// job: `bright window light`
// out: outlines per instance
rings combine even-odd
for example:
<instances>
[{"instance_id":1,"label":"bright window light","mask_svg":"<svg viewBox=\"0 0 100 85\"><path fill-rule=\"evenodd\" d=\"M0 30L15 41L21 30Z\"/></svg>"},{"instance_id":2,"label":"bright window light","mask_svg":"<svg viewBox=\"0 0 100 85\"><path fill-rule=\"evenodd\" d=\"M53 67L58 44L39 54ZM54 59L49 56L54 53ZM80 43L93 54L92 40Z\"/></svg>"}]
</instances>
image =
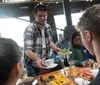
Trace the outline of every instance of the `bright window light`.
<instances>
[{"instance_id":1,"label":"bright window light","mask_svg":"<svg viewBox=\"0 0 100 85\"><path fill-rule=\"evenodd\" d=\"M56 28L60 28L57 30L57 36L59 40L59 34L62 34L63 36L63 31L59 30L60 29L64 29L64 27L68 25L66 23L65 16L63 15L55 15L54 17Z\"/></svg>"},{"instance_id":2,"label":"bright window light","mask_svg":"<svg viewBox=\"0 0 100 85\"><path fill-rule=\"evenodd\" d=\"M55 15L54 17L56 28L62 29L66 26L66 22L65 17L64 15Z\"/></svg>"},{"instance_id":3,"label":"bright window light","mask_svg":"<svg viewBox=\"0 0 100 85\"><path fill-rule=\"evenodd\" d=\"M19 45L19 46L23 47L24 46L23 41L23 35L25 28L29 25L27 24L31 23L23 20L21 20L14 18L2 18L4 19L0 19L0 31L1 37L10 38L16 41ZM29 17L25 16L27 17L19 17L26 20L29 20Z\"/></svg>"},{"instance_id":4,"label":"bright window light","mask_svg":"<svg viewBox=\"0 0 100 85\"><path fill-rule=\"evenodd\" d=\"M79 12L81 13L73 13L71 14L72 20L73 25L77 25L78 21L79 23L79 18L81 17L84 12Z\"/></svg>"},{"instance_id":5,"label":"bright window light","mask_svg":"<svg viewBox=\"0 0 100 85\"><path fill-rule=\"evenodd\" d=\"M64 29L65 27L66 25L67 27L67 21L64 19L66 19L64 15L65 14L61 15L55 15L54 17L56 28L60 28L57 30L57 37L59 34L63 34L63 31L59 30L60 29ZM79 12L81 13L73 13L71 14L72 20L73 25L76 25L78 23L79 19L82 15L84 12Z\"/></svg>"}]
</instances>

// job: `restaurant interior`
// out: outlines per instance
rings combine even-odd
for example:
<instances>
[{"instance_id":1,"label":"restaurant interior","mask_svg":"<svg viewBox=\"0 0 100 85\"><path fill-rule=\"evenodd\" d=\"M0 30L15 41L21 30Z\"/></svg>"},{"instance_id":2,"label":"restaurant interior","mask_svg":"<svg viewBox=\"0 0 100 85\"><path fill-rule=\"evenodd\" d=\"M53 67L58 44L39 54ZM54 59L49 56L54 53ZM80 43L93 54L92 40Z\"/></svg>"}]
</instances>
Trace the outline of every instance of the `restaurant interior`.
<instances>
[{"instance_id":1,"label":"restaurant interior","mask_svg":"<svg viewBox=\"0 0 100 85\"><path fill-rule=\"evenodd\" d=\"M75 26L86 9L87 8L95 4L99 4L100 2L100 0L0 0L0 37L10 38L14 40L18 43L21 48L22 52L23 52L24 43L23 42L23 34L25 29L29 24L30 23L34 21L33 13L32 12L34 7L38 4L44 4L47 6L48 10L48 14L47 21L50 25L51 27L51 31L53 39L53 41L56 45L56 46L61 48L62 49L68 49L70 42L70 36L76 31L74 28ZM15 85L88 85L92 80L93 79L88 80L84 72L87 71L89 71L89 69L87 69L81 68L84 70L80 70L81 67L75 67L72 60L71 65L65 64L68 63L70 63L65 60L63 59L61 64L62 68L55 71L47 71L50 73L48 73L34 77L27 77L25 75L27 75L27 72L25 68L24 70L24 77L23 82L24 80L24 84L19 80L17 84ZM60 53L60 55L64 57L65 56L69 54L71 54L71 52L67 53ZM57 55L52 49L51 52L51 56L54 57ZM94 73L96 76L97 69L96 69ZM74 68L74 70L71 69ZM25 78L26 78L27 78L26 81ZM67 68L70 67L69 69ZM72 64L72 68L71 66ZM70 69L70 73L69 71ZM77 75L77 79L76 77ZM81 74L82 73L84 74ZM33 80L35 81L32 81Z\"/></svg>"}]
</instances>

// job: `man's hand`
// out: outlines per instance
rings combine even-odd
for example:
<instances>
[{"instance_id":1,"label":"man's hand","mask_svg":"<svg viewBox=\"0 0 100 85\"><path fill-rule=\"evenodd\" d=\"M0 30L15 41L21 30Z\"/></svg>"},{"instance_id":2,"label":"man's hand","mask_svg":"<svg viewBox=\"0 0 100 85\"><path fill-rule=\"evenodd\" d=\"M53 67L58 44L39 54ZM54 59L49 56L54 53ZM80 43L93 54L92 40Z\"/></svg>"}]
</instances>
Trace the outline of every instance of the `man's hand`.
<instances>
[{"instance_id":1,"label":"man's hand","mask_svg":"<svg viewBox=\"0 0 100 85\"><path fill-rule=\"evenodd\" d=\"M56 47L56 46L51 40L50 45L50 46L56 53L57 51L57 53L61 51L61 48Z\"/></svg>"},{"instance_id":2,"label":"man's hand","mask_svg":"<svg viewBox=\"0 0 100 85\"><path fill-rule=\"evenodd\" d=\"M53 50L55 50L56 53L57 51L57 53L61 51L62 49L57 47Z\"/></svg>"},{"instance_id":3,"label":"man's hand","mask_svg":"<svg viewBox=\"0 0 100 85\"><path fill-rule=\"evenodd\" d=\"M38 69L39 68L46 68L44 61L42 59L38 59L37 62Z\"/></svg>"}]
</instances>

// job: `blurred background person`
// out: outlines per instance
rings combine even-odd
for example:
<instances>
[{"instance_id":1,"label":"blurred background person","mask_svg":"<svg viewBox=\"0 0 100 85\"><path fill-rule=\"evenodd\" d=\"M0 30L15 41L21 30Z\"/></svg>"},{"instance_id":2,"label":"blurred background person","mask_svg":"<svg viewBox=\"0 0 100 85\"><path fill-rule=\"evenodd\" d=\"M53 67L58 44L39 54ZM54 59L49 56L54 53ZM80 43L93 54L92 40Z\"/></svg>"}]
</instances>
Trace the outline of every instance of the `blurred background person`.
<instances>
[{"instance_id":1,"label":"blurred background person","mask_svg":"<svg viewBox=\"0 0 100 85\"><path fill-rule=\"evenodd\" d=\"M16 85L16 81L22 76L23 70L23 66L22 55L20 47L17 45L17 43L10 39L4 38L0 38L0 85Z\"/></svg>"}]
</instances>

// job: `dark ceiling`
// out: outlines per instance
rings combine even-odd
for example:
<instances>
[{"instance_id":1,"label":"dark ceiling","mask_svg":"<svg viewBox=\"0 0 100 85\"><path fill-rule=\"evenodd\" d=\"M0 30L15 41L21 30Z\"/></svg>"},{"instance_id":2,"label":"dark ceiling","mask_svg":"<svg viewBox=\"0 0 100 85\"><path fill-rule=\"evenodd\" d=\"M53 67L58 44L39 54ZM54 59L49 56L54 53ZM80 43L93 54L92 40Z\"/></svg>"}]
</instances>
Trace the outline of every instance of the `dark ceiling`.
<instances>
[{"instance_id":1,"label":"dark ceiling","mask_svg":"<svg viewBox=\"0 0 100 85\"><path fill-rule=\"evenodd\" d=\"M56 2L61 3L63 1L61 0L0 0L0 2L5 3L14 3L27 2L38 2L51 3L58 3ZM97 1L95 0L69 0L70 2L74 2L85 1Z\"/></svg>"},{"instance_id":2,"label":"dark ceiling","mask_svg":"<svg viewBox=\"0 0 100 85\"><path fill-rule=\"evenodd\" d=\"M12 3L0 3L0 18L11 17L17 17L26 16L30 16L31 21L33 21L32 11L34 7L39 2L33 2L35 1L31 2L30 1L28 2ZM44 4L48 6L48 21L51 25L55 23L54 22L53 16L55 15L64 14L64 11L62 2L61 1L63 0L49 0L47 1L49 2ZM71 13L74 13L78 12L83 11L88 7L92 6L94 4L100 3L100 0L87 1L85 0L72 0L70 3L69 1ZM62 3L51 3L50 1L54 2L55 1L59 1Z\"/></svg>"},{"instance_id":3,"label":"dark ceiling","mask_svg":"<svg viewBox=\"0 0 100 85\"><path fill-rule=\"evenodd\" d=\"M33 21L34 18L33 17L32 11L34 7L35 6L36 6L38 2L30 1L26 2L22 2L12 3L0 3L0 18L11 17L15 17L15 18L23 16L28 16L30 17L30 21ZM52 0L52 3L51 1L50 3L51 0L48 0L48 2L43 3L48 6L48 23L50 24L54 33L53 33L55 36L56 31L57 30L52 28L55 28L55 24L53 16L55 15L64 14L63 3L62 5L62 0L59 0L60 2L61 3L56 3L56 1L59 1L57 0ZM71 0L73 1L69 2L70 8L71 13L75 13L78 12L83 11L88 7L92 6L92 5L100 3L100 0L95 0L91 1L91 0L90 1L82 0Z\"/></svg>"},{"instance_id":4,"label":"dark ceiling","mask_svg":"<svg viewBox=\"0 0 100 85\"><path fill-rule=\"evenodd\" d=\"M32 12L32 10L37 3L38 2L26 2L22 3L0 3L0 16L1 18L6 16L11 17L17 17L30 15ZM92 2L88 1L89 2L81 0L79 1L80 0L74 0L77 1L79 2L70 2L69 5L70 3L70 8L72 13L75 12L73 13L78 12L81 10L83 10L92 5L96 3L100 2L99 0L93 1ZM44 3L47 5L48 5L48 11L49 13L48 14L52 16L53 15L62 14L63 12L63 7L62 3L57 3L59 4L55 3L49 3L49 6L48 3ZM73 1L75 1L73 0L71 0Z\"/></svg>"}]
</instances>

